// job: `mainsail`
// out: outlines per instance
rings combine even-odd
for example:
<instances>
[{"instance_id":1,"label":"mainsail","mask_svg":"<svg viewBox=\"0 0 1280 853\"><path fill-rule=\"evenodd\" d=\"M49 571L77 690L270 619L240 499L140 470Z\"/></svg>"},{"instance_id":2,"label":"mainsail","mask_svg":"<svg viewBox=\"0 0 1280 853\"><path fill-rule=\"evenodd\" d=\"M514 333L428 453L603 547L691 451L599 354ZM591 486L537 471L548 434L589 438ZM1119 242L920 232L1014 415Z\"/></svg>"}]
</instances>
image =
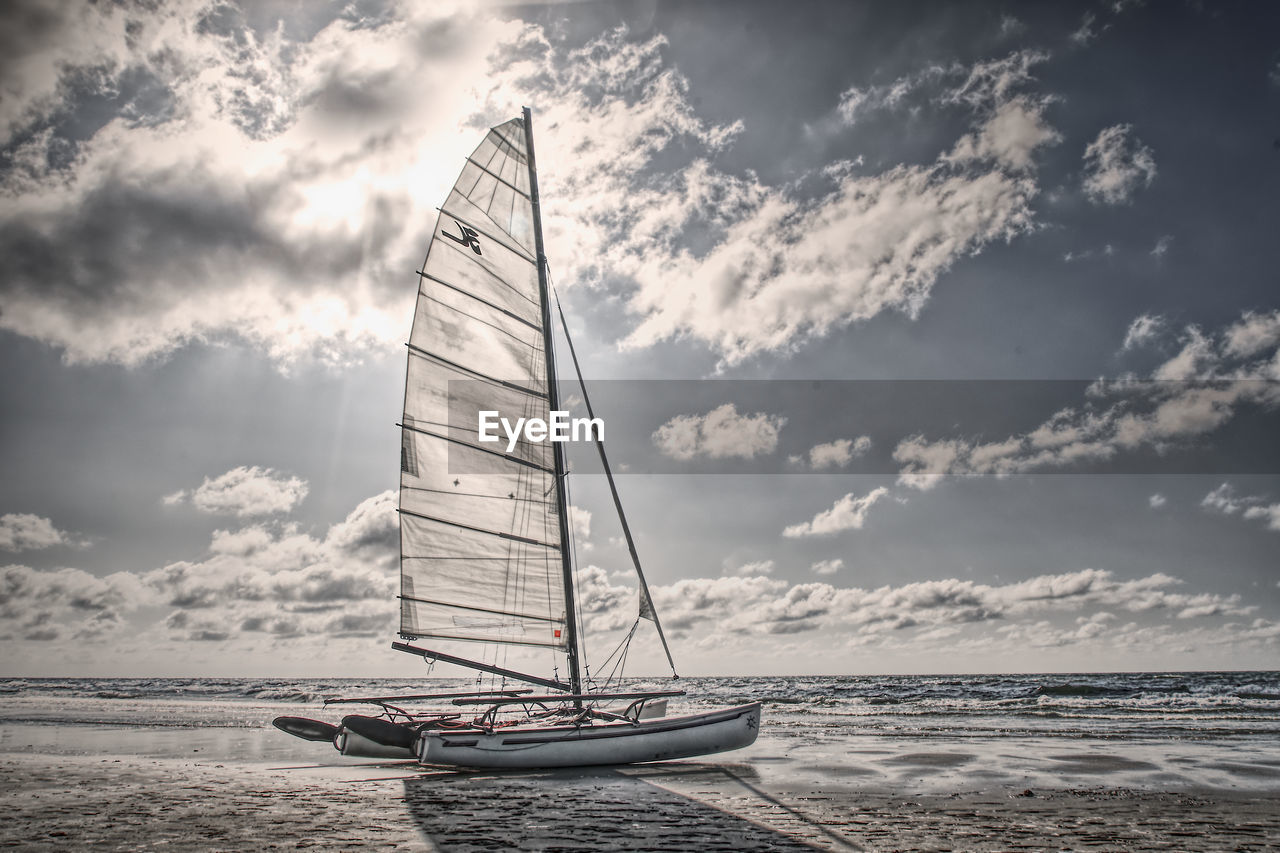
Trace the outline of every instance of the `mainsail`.
<instances>
[{"instance_id":1,"label":"mainsail","mask_svg":"<svg viewBox=\"0 0 1280 853\"><path fill-rule=\"evenodd\" d=\"M497 410L505 416L548 418L557 398L547 355L549 318L540 273L541 235L536 232L536 184L526 115L493 128L469 158L442 208L422 271L410 341L402 433L401 489L401 634L408 638L435 638L548 647L574 655L572 597L567 591L561 462L555 444L522 442L507 453L507 442L479 443L475 412Z\"/></svg>"},{"instance_id":2,"label":"mainsail","mask_svg":"<svg viewBox=\"0 0 1280 853\"><path fill-rule=\"evenodd\" d=\"M551 329L551 302L542 232L530 109L523 116L493 128L469 158L442 208L420 277L409 350L402 430L400 507L401 553L401 636L410 641L427 638L485 643L495 654L486 661L399 641L391 644L398 650L563 692L533 697L529 689L487 691L346 699L380 706L382 716L346 715L339 727L296 717L276 717L274 725L305 740L330 740L342 754L375 758L417 758L422 764L506 768L564 767L642 762L696 756L750 745L759 731L760 703L680 717L665 717L665 699L685 691L610 692L607 684L620 673L640 620L651 619L671 660L599 434L595 441L640 584L640 610L631 630L605 662L616 661L604 687L584 693L575 610L562 442L483 442L478 413L551 422L560 410ZM549 677L507 668L501 652L513 643L567 656L568 679L561 681L557 665ZM404 701L454 699L448 711L405 711ZM589 418L594 416L566 324L564 332ZM479 704L490 707L469 721L455 708ZM599 702L628 701L622 712L601 710Z\"/></svg>"}]
</instances>

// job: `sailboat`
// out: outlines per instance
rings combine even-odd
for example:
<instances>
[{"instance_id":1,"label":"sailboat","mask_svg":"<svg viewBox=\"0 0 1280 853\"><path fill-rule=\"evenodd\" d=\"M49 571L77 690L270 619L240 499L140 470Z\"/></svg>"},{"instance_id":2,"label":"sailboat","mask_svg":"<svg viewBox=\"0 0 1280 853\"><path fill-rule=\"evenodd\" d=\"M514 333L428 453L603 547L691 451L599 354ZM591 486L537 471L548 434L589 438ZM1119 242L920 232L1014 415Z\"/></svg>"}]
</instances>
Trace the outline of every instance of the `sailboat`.
<instances>
[{"instance_id":1,"label":"sailboat","mask_svg":"<svg viewBox=\"0 0 1280 853\"><path fill-rule=\"evenodd\" d=\"M700 756L744 747L755 742L762 712L758 703L681 716L667 716L667 700L686 694L684 690L631 691L596 683L584 661L576 600L565 452L560 441L483 441L478 416L482 411L546 421L561 410L553 344L552 301L542 229L531 112L527 107L522 115L490 129L468 160L442 207L422 269L408 353L402 432L399 514L401 547L400 640L392 648L424 659L474 669L494 680L494 690L330 699L325 705L366 704L377 713L347 715L339 725L295 717L277 717L274 725L305 740L330 741L342 754L378 758L415 758L423 764L487 768L540 768L634 763ZM652 622L676 679L675 665L649 591L600 434L595 442L637 576L639 596L635 624L611 657L616 675L641 621ZM505 666L507 652L533 648L550 655L550 672L527 672ZM566 325L563 329L589 420L595 417ZM474 643L485 651L475 656L456 650ZM409 708L420 703L435 703L429 711Z\"/></svg>"}]
</instances>

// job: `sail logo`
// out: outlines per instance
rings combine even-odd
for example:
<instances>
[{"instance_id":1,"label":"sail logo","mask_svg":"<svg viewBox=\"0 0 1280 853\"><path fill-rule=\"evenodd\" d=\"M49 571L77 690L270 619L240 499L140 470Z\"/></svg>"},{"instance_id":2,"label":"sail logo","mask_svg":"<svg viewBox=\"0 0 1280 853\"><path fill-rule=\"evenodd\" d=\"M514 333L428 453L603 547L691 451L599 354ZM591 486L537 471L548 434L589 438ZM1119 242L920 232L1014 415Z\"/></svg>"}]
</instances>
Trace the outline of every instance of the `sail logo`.
<instances>
[{"instance_id":1,"label":"sail logo","mask_svg":"<svg viewBox=\"0 0 1280 853\"><path fill-rule=\"evenodd\" d=\"M497 411L483 410L478 412L478 440L483 443L494 443L503 440L497 431L500 425L507 439L506 453L511 454L521 439L533 443L553 442L604 441L604 424L601 418L571 418L568 411L552 410L547 420L535 417L528 418L518 417L514 424Z\"/></svg>"},{"instance_id":2,"label":"sail logo","mask_svg":"<svg viewBox=\"0 0 1280 853\"><path fill-rule=\"evenodd\" d=\"M483 255L478 240L478 232L474 229L463 225L455 219L454 221L461 233L461 237L449 233L441 229L442 236L446 237L458 243L464 248L469 247L478 255Z\"/></svg>"}]
</instances>

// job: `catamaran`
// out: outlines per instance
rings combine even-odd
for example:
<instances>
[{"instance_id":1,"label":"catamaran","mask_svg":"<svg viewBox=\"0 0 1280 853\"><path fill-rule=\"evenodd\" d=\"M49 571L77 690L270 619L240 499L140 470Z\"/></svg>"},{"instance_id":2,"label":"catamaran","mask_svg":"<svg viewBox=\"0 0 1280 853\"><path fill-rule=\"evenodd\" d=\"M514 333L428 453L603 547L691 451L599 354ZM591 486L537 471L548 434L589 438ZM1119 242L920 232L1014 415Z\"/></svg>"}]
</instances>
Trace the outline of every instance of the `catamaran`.
<instances>
[{"instance_id":1,"label":"catamaran","mask_svg":"<svg viewBox=\"0 0 1280 853\"><path fill-rule=\"evenodd\" d=\"M564 444L525 439L499 443L483 441L477 428L481 411L546 421L561 410L553 344L552 303L542 229L531 112L526 107L521 115L491 129L468 159L441 209L422 270L408 352L402 431L399 510L401 547L400 640L391 646L401 652L486 673L496 688L486 691L338 698L325 705L370 704L377 713L346 715L338 725L296 717L277 717L274 725L305 740L330 741L343 755L415 759L424 764L490 768L535 768L636 763L699 756L745 747L755 741L760 723L760 703L680 716L667 716L667 702L684 690L630 691L614 687L640 622L652 622L676 679L674 662L654 606L600 435L595 443L636 573L639 593L635 623L603 666L613 663L611 678L597 685L582 657L581 627L577 614ZM550 653L550 672L536 673L507 668L506 652L533 647ZM557 308L589 420L595 417L559 302ZM463 656L457 645L484 644L480 655Z\"/></svg>"}]
</instances>

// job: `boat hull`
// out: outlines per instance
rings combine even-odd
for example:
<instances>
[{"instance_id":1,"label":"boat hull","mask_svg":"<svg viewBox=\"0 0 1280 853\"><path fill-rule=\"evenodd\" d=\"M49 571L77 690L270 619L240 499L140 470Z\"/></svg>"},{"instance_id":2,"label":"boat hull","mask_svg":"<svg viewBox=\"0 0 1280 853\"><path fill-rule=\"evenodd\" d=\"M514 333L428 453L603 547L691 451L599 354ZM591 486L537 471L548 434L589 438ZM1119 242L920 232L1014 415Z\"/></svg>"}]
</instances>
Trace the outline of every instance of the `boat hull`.
<instances>
[{"instance_id":1,"label":"boat hull","mask_svg":"<svg viewBox=\"0 0 1280 853\"><path fill-rule=\"evenodd\" d=\"M409 749L403 747L378 743L359 733L343 726L335 737L334 742L335 748L345 756L388 759L411 759L415 757L414 753Z\"/></svg>"},{"instance_id":2,"label":"boat hull","mask_svg":"<svg viewBox=\"0 0 1280 853\"><path fill-rule=\"evenodd\" d=\"M483 768L543 768L627 764L693 757L742 748L754 742L759 730L760 706L759 702L709 713L628 723L536 728L511 727L490 734L472 731L449 732L427 731L418 741L419 759L422 764Z\"/></svg>"}]
</instances>

